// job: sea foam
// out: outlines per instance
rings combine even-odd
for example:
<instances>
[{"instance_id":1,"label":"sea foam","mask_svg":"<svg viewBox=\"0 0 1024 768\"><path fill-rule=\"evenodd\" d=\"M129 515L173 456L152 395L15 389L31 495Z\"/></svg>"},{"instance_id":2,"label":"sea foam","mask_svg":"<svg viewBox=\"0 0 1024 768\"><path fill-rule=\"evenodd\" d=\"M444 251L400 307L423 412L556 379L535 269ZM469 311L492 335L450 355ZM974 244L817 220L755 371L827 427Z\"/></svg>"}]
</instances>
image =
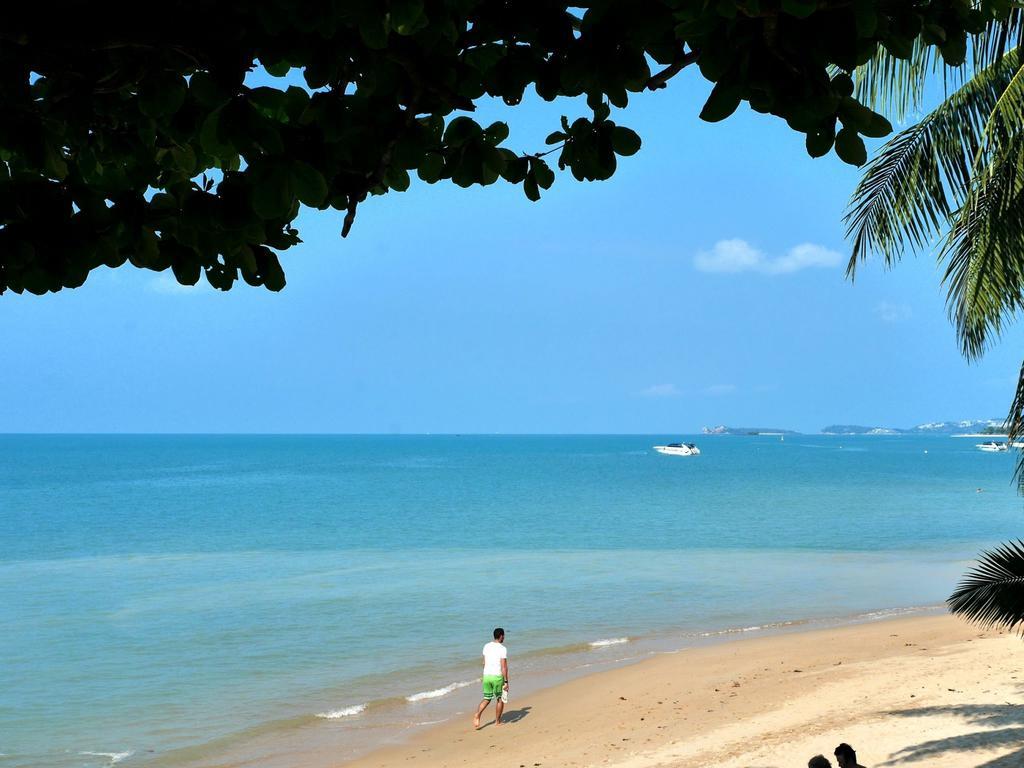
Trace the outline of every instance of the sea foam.
<instances>
[{"instance_id":1,"label":"sea foam","mask_svg":"<svg viewBox=\"0 0 1024 768\"><path fill-rule=\"evenodd\" d=\"M79 751L79 755L88 756L104 757L109 759L110 765L114 765L133 755L135 751L131 750L118 752Z\"/></svg>"},{"instance_id":2,"label":"sea foam","mask_svg":"<svg viewBox=\"0 0 1024 768\"><path fill-rule=\"evenodd\" d=\"M317 717L327 719L338 719L357 715L366 710L366 704L359 704L340 709L317 714Z\"/></svg>"},{"instance_id":3,"label":"sea foam","mask_svg":"<svg viewBox=\"0 0 1024 768\"><path fill-rule=\"evenodd\" d=\"M627 637L621 637L617 638L613 638L601 639L590 642L589 646L593 648L610 646L628 643L630 639Z\"/></svg>"},{"instance_id":4,"label":"sea foam","mask_svg":"<svg viewBox=\"0 0 1024 768\"><path fill-rule=\"evenodd\" d=\"M442 688L416 693L406 697L406 701L411 703L423 700L442 697L458 689L471 685L477 681L465 681L461 682L456 682Z\"/></svg>"}]
</instances>

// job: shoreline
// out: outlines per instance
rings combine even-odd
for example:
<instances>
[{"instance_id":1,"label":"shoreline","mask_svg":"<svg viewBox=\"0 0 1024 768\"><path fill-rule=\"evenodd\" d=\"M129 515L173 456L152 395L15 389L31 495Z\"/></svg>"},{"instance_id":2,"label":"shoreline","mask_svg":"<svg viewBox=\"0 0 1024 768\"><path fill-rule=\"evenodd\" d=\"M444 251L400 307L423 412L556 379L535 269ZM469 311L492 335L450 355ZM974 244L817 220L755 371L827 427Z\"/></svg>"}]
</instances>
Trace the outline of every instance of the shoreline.
<instances>
[{"instance_id":1,"label":"shoreline","mask_svg":"<svg viewBox=\"0 0 1024 768\"><path fill-rule=\"evenodd\" d=\"M339 763L351 768L385 768L415 760L415 765L436 768L490 761L500 747L503 765L576 766L607 765L634 768L709 766L723 767L804 765L813 754L830 752L841 740L854 744L864 765L911 764L941 757L943 766L973 768L987 759L1019 759L1021 763L993 762L992 768L1024 764L1024 649L1019 638L996 631L983 631L945 614L875 619L826 627L791 629L667 651L520 695L514 686L502 728L493 726L493 706L487 709L480 732L471 729L468 716L480 697L473 687L458 696L462 712L453 719L406 735L402 741Z\"/></svg>"},{"instance_id":2,"label":"shoreline","mask_svg":"<svg viewBox=\"0 0 1024 768\"><path fill-rule=\"evenodd\" d=\"M457 682L442 684L439 677L434 688L362 701L353 699L315 714L310 712L279 720L267 721L209 742L190 745L149 757L141 763L148 768L279 768L324 768L345 765L363 766L363 762L391 749L411 748L438 729L444 729L468 718L479 701L480 681L475 664L472 672L454 672ZM641 668L660 659L698 651L724 648L759 639L797 637L840 629L944 615L942 604L869 610L840 616L815 616L704 630L677 628L644 635L600 638L516 655L514 643L510 648L515 701L555 692L593 678Z\"/></svg>"}]
</instances>

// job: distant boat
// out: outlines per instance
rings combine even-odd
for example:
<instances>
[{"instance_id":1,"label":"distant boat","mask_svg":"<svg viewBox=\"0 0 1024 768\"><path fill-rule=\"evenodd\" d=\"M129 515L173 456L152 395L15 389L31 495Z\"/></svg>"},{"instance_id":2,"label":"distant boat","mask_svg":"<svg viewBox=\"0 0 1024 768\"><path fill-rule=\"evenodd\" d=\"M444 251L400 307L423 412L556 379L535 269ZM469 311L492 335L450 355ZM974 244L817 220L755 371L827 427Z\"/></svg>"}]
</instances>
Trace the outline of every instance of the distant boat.
<instances>
[{"instance_id":1,"label":"distant boat","mask_svg":"<svg viewBox=\"0 0 1024 768\"><path fill-rule=\"evenodd\" d=\"M975 445L979 450L987 452L1003 452L1007 451L1009 447L1007 443L1004 442L989 441Z\"/></svg>"},{"instance_id":2,"label":"distant boat","mask_svg":"<svg viewBox=\"0 0 1024 768\"><path fill-rule=\"evenodd\" d=\"M693 456L700 455L700 451L694 443L671 443L667 445L653 446L657 452L668 455L683 456Z\"/></svg>"}]
</instances>

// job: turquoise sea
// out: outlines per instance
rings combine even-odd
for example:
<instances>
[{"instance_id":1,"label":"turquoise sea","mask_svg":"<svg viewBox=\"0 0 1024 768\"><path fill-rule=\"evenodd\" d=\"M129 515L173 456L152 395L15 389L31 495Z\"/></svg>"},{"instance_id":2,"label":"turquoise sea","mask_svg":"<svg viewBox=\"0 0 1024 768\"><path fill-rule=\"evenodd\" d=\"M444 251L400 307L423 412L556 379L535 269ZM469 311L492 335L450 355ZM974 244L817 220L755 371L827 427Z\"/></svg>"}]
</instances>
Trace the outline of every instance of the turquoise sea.
<instances>
[{"instance_id":1,"label":"turquoise sea","mask_svg":"<svg viewBox=\"0 0 1024 768\"><path fill-rule=\"evenodd\" d=\"M696 437L701 457L667 457L650 450L667 436L0 436L0 768L222 765L279 766L337 761L417 727L467 711L477 700L478 652L496 624L506 627L515 694L589 670L746 631L877 616L940 604L977 550L1024 532L1024 509L1012 482L1014 455L981 453L973 440L942 437Z\"/></svg>"}]
</instances>

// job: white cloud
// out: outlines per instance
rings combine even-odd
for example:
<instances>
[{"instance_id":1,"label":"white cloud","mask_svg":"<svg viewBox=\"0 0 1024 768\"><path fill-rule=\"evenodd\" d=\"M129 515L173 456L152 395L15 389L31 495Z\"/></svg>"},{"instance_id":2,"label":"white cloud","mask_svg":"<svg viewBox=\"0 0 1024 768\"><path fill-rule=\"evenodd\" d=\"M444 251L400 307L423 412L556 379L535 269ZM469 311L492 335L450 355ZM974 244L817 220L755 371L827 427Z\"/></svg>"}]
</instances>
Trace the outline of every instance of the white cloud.
<instances>
[{"instance_id":1,"label":"white cloud","mask_svg":"<svg viewBox=\"0 0 1024 768\"><path fill-rule=\"evenodd\" d=\"M704 390L706 394L714 396L719 396L731 394L737 391L736 385L732 384L717 384L708 387Z\"/></svg>"},{"instance_id":2,"label":"white cloud","mask_svg":"<svg viewBox=\"0 0 1024 768\"><path fill-rule=\"evenodd\" d=\"M702 272L719 273L758 272L765 274L788 274L809 268L833 268L839 266L843 260L842 255L823 246L811 243L803 243L792 248L782 256L772 258L752 246L747 241L737 238L717 241L710 251L701 251L694 258L694 267Z\"/></svg>"},{"instance_id":3,"label":"white cloud","mask_svg":"<svg viewBox=\"0 0 1024 768\"><path fill-rule=\"evenodd\" d=\"M199 293L202 289L202 281L193 286L183 285L176 280L172 273L168 271L159 275L148 282L148 288L157 293L168 295L191 295Z\"/></svg>"},{"instance_id":4,"label":"white cloud","mask_svg":"<svg viewBox=\"0 0 1024 768\"><path fill-rule=\"evenodd\" d=\"M912 311L909 305L905 304L899 304L883 301L878 304L874 309L875 314L884 322L889 323L896 323L907 320L912 316Z\"/></svg>"},{"instance_id":5,"label":"white cloud","mask_svg":"<svg viewBox=\"0 0 1024 768\"><path fill-rule=\"evenodd\" d=\"M673 384L667 382L662 384L654 384L638 392L641 396L654 398L675 397L679 396L683 393Z\"/></svg>"},{"instance_id":6,"label":"white cloud","mask_svg":"<svg viewBox=\"0 0 1024 768\"><path fill-rule=\"evenodd\" d=\"M700 271L709 272L738 272L756 269L764 262L764 255L741 239L719 240L714 246L711 252L702 251L697 254L694 260L695 267Z\"/></svg>"}]
</instances>

